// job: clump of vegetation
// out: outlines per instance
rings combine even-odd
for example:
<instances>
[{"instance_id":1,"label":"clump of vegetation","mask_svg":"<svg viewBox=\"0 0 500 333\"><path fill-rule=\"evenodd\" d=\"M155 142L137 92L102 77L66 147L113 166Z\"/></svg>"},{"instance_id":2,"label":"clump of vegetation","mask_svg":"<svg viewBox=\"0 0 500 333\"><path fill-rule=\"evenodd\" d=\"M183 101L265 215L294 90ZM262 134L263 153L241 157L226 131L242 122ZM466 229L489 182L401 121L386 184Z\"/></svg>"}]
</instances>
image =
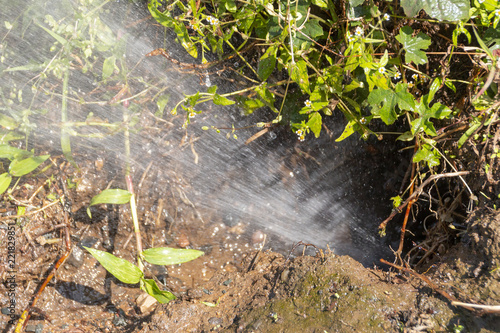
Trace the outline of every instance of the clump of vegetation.
<instances>
[{"instance_id":1,"label":"clump of vegetation","mask_svg":"<svg viewBox=\"0 0 500 333\"><path fill-rule=\"evenodd\" d=\"M484 167L484 172L492 179L492 168L498 148L498 138L494 138L494 125L498 123L498 45L500 14L500 2L493 0L400 1L351 0L339 3L321 0L190 1L172 1L150 0L147 5L152 15L159 23L175 32L178 41L193 58L201 58L202 66L207 66L206 53L219 54L221 62L229 57L241 59L242 65L234 69L248 85L239 90L219 95L215 86L185 97L170 111L176 115L181 108L185 113L186 127L194 114L203 112L203 103L211 101L218 105L236 105L249 114L264 107L274 111L274 121L256 123L255 127L267 127L277 123L288 126L302 142L312 134L316 137L320 136L324 118L332 115L334 109L340 110L347 121L343 132L336 140L341 141L357 132L364 140L374 135L379 139L393 137L414 149L411 177L407 189L393 197L395 213L407 205L400 247L396 254L401 254L406 222L411 207L426 185L443 177L458 177L466 188L470 207L479 200L462 177L467 173L459 171L452 160L457 155L450 147L462 148L470 140L483 144L492 143L495 149L490 160ZM431 44L435 37L429 23L445 26L449 37L439 35L444 39ZM459 71L449 72L460 61L468 61L474 77ZM380 225L381 233L385 234L386 220ZM388 131L379 131L382 123ZM252 59L257 54L259 60Z\"/></svg>"}]
</instances>

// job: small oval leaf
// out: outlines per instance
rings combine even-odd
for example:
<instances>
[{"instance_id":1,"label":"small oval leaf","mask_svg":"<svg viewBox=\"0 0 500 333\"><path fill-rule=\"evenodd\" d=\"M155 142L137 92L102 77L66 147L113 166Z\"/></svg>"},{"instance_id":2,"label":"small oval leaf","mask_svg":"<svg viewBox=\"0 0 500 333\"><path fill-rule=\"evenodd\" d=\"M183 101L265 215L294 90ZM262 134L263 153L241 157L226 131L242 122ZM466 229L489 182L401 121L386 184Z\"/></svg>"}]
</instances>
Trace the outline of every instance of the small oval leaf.
<instances>
[{"instance_id":1,"label":"small oval leaf","mask_svg":"<svg viewBox=\"0 0 500 333\"><path fill-rule=\"evenodd\" d=\"M159 303L165 304L171 301L172 300L176 299L175 295L168 291L166 291L160 290L156 283L153 279L143 279L144 285L140 288L142 289L150 295L154 297Z\"/></svg>"},{"instance_id":2,"label":"small oval leaf","mask_svg":"<svg viewBox=\"0 0 500 333\"><path fill-rule=\"evenodd\" d=\"M179 264L193 260L204 254L202 251L191 249L180 249L165 247L159 248L152 248L144 250L142 253L146 261L152 264L161 265L170 265Z\"/></svg>"},{"instance_id":3,"label":"small oval leaf","mask_svg":"<svg viewBox=\"0 0 500 333\"><path fill-rule=\"evenodd\" d=\"M217 105L231 105L235 103L235 101L230 100L225 97L222 96L216 93L215 93L213 97L213 103Z\"/></svg>"},{"instance_id":4,"label":"small oval leaf","mask_svg":"<svg viewBox=\"0 0 500 333\"><path fill-rule=\"evenodd\" d=\"M119 258L107 252L98 250L92 248L84 247L97 261L110 273L123 283L134 284L138 283L143 275L140 269L136 266L128 261L124 259Z\"/></svg>"}]
</instances>

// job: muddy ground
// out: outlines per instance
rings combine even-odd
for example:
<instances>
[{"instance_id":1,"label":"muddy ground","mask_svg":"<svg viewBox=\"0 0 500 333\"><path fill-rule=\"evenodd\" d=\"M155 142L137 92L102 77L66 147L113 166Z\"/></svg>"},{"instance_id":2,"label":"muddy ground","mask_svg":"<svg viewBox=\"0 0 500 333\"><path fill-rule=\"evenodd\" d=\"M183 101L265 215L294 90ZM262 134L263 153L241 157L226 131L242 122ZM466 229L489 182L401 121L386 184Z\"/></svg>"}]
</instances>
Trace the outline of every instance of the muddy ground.
<instances>
[{"instance_id":1,"label":"muddy ground","mask_svg":"<svg viewBox=\"0 0 500 333\"><path fill-rule=\"evenodd\" d=\"M119 172L106 172L109 161L101 159L87 160L78 171L62 158L54 157L52 167L33 177L23 178L24 183L2 201L1 243L6 244L12 225L15 231L15 272L6 265L1 266L2 285L0 326L11 332L21 312L32 299L50 268L65 251L63 225L65 209L55 198L65 197L70 214L72 253L39 297L26 328L28 332L349 332L499 332L500 316L486 309L469 309L450 304L452 300L486 306L500 305L500 213L493 208L495 201L482 198L465 220L455 219L453 228L449 227L450 211L442 210L425 235L416 235L419 215L415 216L412 232L406 240L410 250L404 260L412 267L403 271L382 264L366 267L347 256L339 256L327 249L308 247L310 256L300 254L306 246L286 247L287 252L279 254L269 250L273 243L265 243L260 232L241 223L232 226L222 222L220 217L208 215L189 200L190 186L176 171L137 174L138 183L139 211L146 247L167 246L197 248L206 253L198 260L174 267L147 266L146 274L157 278L159 283L176 294L178 299L168 304L145 306L138 286L122 284L103 269L81 246L88 246L105 250L133 262L134 244L127 205L92 206L93 220L87 216L86 209L91 197L114 182L117 187L123 186ZM499 190L478 172L472 183L474 192L482 189ZM15 295L14 314L10 317L10 289ZM18 206L28 207L26 216L15 217ZM389 223L397 235L399 220ZM454 206L453 211L456 217L464 210ZM64 191L61 182L75 185ZM382 257L398 264L393 255ZM177 179L165 186L164 179Z\"/></svg>"}]
</instances>

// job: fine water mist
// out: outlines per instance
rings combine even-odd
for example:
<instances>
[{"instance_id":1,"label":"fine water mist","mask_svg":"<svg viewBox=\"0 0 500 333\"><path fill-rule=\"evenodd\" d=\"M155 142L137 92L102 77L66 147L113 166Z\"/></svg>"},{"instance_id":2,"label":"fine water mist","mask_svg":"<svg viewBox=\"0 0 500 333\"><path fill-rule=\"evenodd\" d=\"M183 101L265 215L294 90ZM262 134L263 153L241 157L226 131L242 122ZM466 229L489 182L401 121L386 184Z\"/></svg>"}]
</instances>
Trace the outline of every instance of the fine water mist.
<instances>
[{"instance_id":1,"label":"fine water mist","mask_svg":"<svg viewBox=\"0 0 500 333\"><path fill-rule=\"evenodd\" d=\"M64 126L61 116L64 74L56 71L70 70L67 94L67 121L76 123L71 132L72 152L77 163L81 154L112 160L103 172L122 174L125 163L123 135L118 129L90 125L90 123L121 123L125 109L136 124L131 135L131 156L134 181L139 182L145 172L163 175L141 185L151 187L146 193L152 197L166 195L163 182L180 184L184 191L176 193L195 207L203 223L223 223L229 226L248 225L247 238L254 230L267 234L266 247L288 252L293 242L303 241L325 249L328 245L336 254L347 254L366 264L374 263L389 248L377 234L378 224L391 207L383 187L389 177L385 170L394 167L385 157L391 150L374 142L365 142L354 136L341 142L334 142L343 130L344 118L337 112L327 122L319 140L309 135L303 143L287 127L272 127L265 135L247 144L243 143L261 128L247 127L258 121L274 119L270 111L264 109L245 117L237 106L220 107L206 103L196 108L202 112L193 118L187 128L182 128L187 118L180 107L176 116L168 113L184 95L206 90L208 85L217 84L221 92L239 88L232 73L223 66L214 74L206 72L186 73L163 57L145 58L145 54L159 47L167 47L173 58L186 62L195 62L174 39L173 32L161 29L148 15L145 2L103 1L98 10L100 21L91 22L86 31L94 31L94 38L78 47L93 50L87 60L75 49L63 57L61 45L52 46L57 39L48 32L50 20L46 15L65 27L58 32L61 37L66 29L77 31L89 12L80 12L79 1L2 1L1 52L1 113L17 120L30 119L28 149L44 150L56 154L61 152L61 133ZM131 98L117 105L109 103L120 91L127 79L131 92L118 99ZM238 139L233 138L230 130L201 130L202 126L225 128L247 128L234 131ZM99 49L98 44L107 38L122 46ZM106 63L103 58L116 60L111 73L102 73ZM167 101L163 114L159 113L158 100ZM229 61L225 66L239 66L236 62ZM111 36L102 36L94 30L99 30Z\"/></svg>"}]
</instances>

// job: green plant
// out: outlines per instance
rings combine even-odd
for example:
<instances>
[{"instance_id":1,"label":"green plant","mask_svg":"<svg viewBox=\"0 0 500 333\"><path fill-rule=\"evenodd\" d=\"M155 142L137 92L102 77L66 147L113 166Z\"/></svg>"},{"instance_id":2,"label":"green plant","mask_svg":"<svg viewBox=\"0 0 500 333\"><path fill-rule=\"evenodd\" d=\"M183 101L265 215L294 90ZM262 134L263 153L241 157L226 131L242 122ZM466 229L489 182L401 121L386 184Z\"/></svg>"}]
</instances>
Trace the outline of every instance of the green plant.
<instances>
[{"instance_id":1,"label":"green plant","mask_svg":"<svg viewBox=\"0 0 500 333\"><path fill-rule=\"evenodd\" d=\"M6 191L10 185L13 177L21 177L30 173L47 160L51 156L49 155L36 156L31 152L13 147L7 144L0 144L0 158L9 160L9 166L8 170L0 175L0 195Z\"/></svg>"}]
</instances>

